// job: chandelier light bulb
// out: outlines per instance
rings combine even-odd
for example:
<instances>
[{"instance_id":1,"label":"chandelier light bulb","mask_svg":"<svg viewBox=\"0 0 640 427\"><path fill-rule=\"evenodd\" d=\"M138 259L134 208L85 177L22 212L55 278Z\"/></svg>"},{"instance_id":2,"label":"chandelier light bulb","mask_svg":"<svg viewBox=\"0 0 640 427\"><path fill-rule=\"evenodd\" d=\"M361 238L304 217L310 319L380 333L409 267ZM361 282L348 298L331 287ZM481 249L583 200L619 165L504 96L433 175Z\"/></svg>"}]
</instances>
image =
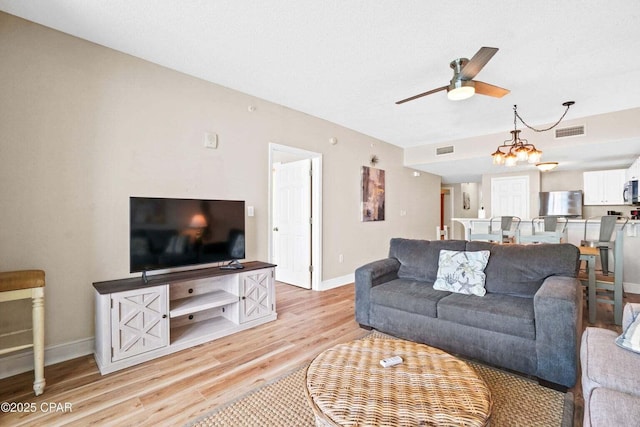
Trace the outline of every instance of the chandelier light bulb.
<instances>
[{"instance_id":1,"label":"chandelier light bulb","mask_svg":"<svg viewBox=\"0 0 640 427\"><path fill-rule=\"evenodd\" d=\"M537 163L540 161L542 153L542 151L535 149L529 154L528 161L528 163L535 164L533 163Z\"/></svg>"},{"instance_id":2,"label":"chandelier light bulb","mask_svg":"<svg viewBox=\"0 0 640 427\"><path fill-rule=\"evenodd\" d=\"M505 159L505 155L498 149L497 151L492 154L493 162L493 164L497 165L501 165L504 163Z\"/></svg>"},{"instance_id":3,"label":"chandelier light bulb","mask_svg":"<svg viewBox=\"0 0 640 427\"><path fill-rule=\"evenodd\" d=\"M518 161L526 161L529 155L529 154L528 150L524 147L519 147L521 148L516 149L516 156Z\"/></svg>"},{"instance_id":4,"label":"chandelier light bulb","mask_svg":"<svg viewBox=\"0 0 640 427\"><path fill-rule=\"evenodd\" d=\"M511 153L510 153L506 156L505 161L505 166L510 167L515 166L517 163L517 156Z\"/></svg>"}]
</instances>

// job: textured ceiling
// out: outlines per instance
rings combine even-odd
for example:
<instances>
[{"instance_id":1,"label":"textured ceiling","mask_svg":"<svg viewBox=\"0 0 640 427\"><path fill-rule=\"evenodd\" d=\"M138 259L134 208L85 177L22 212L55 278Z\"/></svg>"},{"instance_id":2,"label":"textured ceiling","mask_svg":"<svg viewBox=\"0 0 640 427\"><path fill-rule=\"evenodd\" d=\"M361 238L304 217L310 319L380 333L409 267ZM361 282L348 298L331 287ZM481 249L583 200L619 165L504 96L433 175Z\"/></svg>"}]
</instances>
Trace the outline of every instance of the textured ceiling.
<instances>
[{"instance_id":1,"label":"textured ceiling","mask_svg":"<svg viewBox=\"0 0 640 427\"><path fill-rule=\"evenodd\" d=\"M640 67L640 5L635 1L576 0L523 2L508 0L442 2L410 1L291 1L275 0L261 1L215 0L207 1L151 0L0 0L0 10L132 55L321 118L402 147L434 145L490 134L503 134L505 139L513 126L513 104L531 125L551 124L560 117L564 100L577 101L567 116L567 120L640 107L640 85L636 82ZM465 101L448 101L445 91L398 106L395 101L447 84L453 74L448 63L458 57L470 57L483 45L500 48L476 79L510 89L512 93L500 99L477 95ZM495 143L486 149L494 151Z\"/></svg>"}]
</instances>

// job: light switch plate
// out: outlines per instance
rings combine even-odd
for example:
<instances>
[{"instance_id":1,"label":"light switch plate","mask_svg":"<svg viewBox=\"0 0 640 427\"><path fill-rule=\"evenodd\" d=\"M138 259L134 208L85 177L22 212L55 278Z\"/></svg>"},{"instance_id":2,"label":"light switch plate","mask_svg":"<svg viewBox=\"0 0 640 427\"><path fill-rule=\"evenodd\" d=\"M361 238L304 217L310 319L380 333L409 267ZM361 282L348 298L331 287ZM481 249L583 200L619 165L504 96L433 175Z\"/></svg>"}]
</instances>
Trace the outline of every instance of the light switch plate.
<instances>
[{"instance_id":1,"label":"light switch plate","mask_svg":"<svg viewBox=\"0 0 640 427\"><path fill-rule=\"evenodd\" d=\"M205 135L204 143L204 147L213 149L217 149L218 145L218 138L216 133L206 132Z\"/></svg>"}]
</instances>

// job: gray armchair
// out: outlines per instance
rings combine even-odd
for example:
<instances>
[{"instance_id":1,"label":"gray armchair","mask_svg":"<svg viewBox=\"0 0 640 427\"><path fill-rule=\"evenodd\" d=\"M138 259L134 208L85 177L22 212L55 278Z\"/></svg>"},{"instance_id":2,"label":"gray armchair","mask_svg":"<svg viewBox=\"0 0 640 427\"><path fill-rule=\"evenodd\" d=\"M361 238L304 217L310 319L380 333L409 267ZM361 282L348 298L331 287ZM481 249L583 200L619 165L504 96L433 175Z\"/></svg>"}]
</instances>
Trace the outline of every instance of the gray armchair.
<instances>
[{"instance_id":1,"label":"gray armchair","mask_svg":"<svg viewBox=\"0 0 640 427\"><path fill-rule=\"evenodd\" d=\"M640 379L637 374L640 370L640 354L631 351L617 346L614 342L619 333L602 328L588 327L583 334L580 355L582 370L582 386L584 401L584 412L583 425L591 427L600 426L637 426L640 421ZM624 306L622 326L623 330L640 315L640 304L630 303Z\"/></svg>"}]
</instances>

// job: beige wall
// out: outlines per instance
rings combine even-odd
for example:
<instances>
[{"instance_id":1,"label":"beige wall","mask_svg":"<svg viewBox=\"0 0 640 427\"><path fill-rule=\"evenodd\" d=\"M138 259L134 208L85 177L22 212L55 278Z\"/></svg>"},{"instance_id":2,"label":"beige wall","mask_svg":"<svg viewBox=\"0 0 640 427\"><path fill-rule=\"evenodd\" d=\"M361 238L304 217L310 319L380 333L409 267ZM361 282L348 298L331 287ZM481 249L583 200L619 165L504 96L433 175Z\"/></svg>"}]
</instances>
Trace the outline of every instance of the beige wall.
<instances>
[{"instance_id":1,"label":"beige wall","mask_svg":"<svg viewBox=\"0 0 640 427\"><path fill-rule=\"evenodd\" d=\"M389 238L396 236L430 238L438 222L440 178L423 172L418 178L402 165L403 157L401 149L328 122L148 63L142 60L0 13L0 200L0 270L39 268L46 270L46 346L63 344L93 336L93 282L130 276L128 261L128 196L144 196L242 199L255 208L255 217L247 217L247 260L267 260L268 146L271 142L323 153L323 238L324 262L322 277L324 281L351 274L358 265L386 256ZM360 167L368 164L371 153L380 157L378 167L386 170L386 221L375 223L359 222ZM217 151L202 147L205 131L216 132L220 138ZM328 144L331 137L338 138L338 145ZM338 263L338 254L344 254L344 263ZM254 112L247 111L250 104L256 107Z\"/></svg>"}]
</instances>

